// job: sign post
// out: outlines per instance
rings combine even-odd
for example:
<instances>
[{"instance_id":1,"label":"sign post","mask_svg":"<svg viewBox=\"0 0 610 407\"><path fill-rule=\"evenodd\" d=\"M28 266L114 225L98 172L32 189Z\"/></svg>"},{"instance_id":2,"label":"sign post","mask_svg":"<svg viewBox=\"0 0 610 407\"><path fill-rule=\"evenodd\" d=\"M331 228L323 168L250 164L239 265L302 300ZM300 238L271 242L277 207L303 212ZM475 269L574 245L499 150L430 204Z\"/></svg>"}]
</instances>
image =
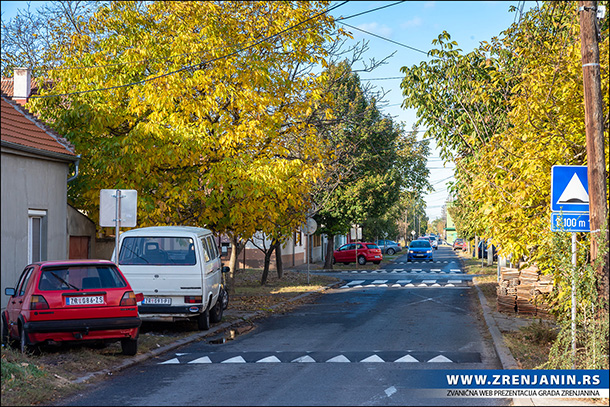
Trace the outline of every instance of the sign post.
<instances>
[{"instance_id":1,"label":"sign post","mask_svg":"<svg viewBox=\"0 0 610 407\"><path fill-rule=\"evenodd\" d=\"M115 257L114 261L118 264L118 252L119 230L121 226L126 227L135 227L137 223L137 190L106 189L100 190L100 226L105 227L115 227Z\"/></svg>"},{"instance_id":2,"label":"sign post","mask_svg":"<svg viewBox=\"0 0 610 407\"><path fill-rule=\"evenodd\" d=\"M587 166L564 166L556 165L551 168L551 230L571 232L572 254L571 317L573 369L576 369L576 295L577 245L576 232L590 232L589 217L589 200Z\"/></svg>"},{"instance_id":3,"label":"sign post","mask_svg":"<svg viewBox=\"0 0 610 407\"><path fill-rule=\"evenodd\" d=\"M317 223L312 217L307 217L306 223L301 227L302 231L306 234L308 239L307 244L307 251L306 255L307 267L307 284L310 285L310 272L311 250L311 236L317 229Z\"/></svg>"}]
</instances>

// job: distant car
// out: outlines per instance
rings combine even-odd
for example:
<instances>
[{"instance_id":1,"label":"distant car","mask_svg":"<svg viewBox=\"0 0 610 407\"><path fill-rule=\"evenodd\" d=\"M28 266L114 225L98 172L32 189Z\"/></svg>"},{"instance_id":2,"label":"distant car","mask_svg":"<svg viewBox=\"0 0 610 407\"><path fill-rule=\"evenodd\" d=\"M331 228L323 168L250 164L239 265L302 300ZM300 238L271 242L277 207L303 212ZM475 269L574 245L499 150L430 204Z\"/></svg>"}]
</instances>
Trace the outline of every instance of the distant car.
<instances>
[{"instance_id":1,"label":"distant car","mask_svg":"<svg viewBox=\"0 0 610 407\"><path fill-rule=\"evenodd\" d=\"M467 250L467 245L465 241L463 239L459 238L453 242L453 250Z\"/></svg>"},{"instance_id":2,"label":"distant car","mask_svg":"<svg viewBox=\"0 0 610 407\"><path fill-rule=\"evenodd\" d=\"M408 248L408 252L407 261L418 260L426 260L433 261L433 249L428 239L418 239L411 242Z\"/></svg>"},{"instance_id":3,"label":"distant car","mask_svg":"<svg viewBox=\"0 0 610 407\"><path fill-rule=\"evenodd\" d=\"M432 242L429 236L421 236L416 240L425 240L429 242L431 246L432 244Z\"/></svg>"},{"instance_id":4,"label":"distant car","mask_svg":"<svg viewBox=\"0 0 610 407\"><path fill-rule=\"evenodd\" d=\"M106 260L67 260L38 262L26 266L15 287L5 288L5 294L10 297L6 309L2 314L3 334L3 342L18 340L21 351L32 350L38 345L45 343L58 343L70 341L96 341L105 342L120 341L123 355L133 355L137 353L139 328L141 324L137 303L144 296L135 294L127 280L115 264Z\"/></svg>"},{"instance_id":5,"label":"distant car","mask_svg":"<svg viewBox=\"0 0 610 407\"><path fill-rule=\"evenodd\" d=\"M436 250L438 249L438 242L436 236L432 236L432 234L429 238L431 242L432 247Z\"/></svg>"},{"instance_id":6,"label":"distant car","mask_svg":"<svg viewBox=\"0 0 610 407\"><path fill-rule=\"evenodd\" d=\"M393 255L397 252L401 251L402 249L401 245L395 241L383 239L380 239L375 242L380 249L381 249L382 253L385 253L389 255Z\"/></svg>"},{"instance_id":7,"label":"distant car","mask_svg":"<svg viewBox=\"0 0 610 407\"><path fill-rule=\"evenodd\" d=\"M352 262L356 262L361 265L365 265L368 261L379 265L383 257L381 250L376 244L368 242L358 242L356 243L349 243L342 246L333 252L333 263L342 262L340 263L348 264Z\"/></svg>"}]
</instances>

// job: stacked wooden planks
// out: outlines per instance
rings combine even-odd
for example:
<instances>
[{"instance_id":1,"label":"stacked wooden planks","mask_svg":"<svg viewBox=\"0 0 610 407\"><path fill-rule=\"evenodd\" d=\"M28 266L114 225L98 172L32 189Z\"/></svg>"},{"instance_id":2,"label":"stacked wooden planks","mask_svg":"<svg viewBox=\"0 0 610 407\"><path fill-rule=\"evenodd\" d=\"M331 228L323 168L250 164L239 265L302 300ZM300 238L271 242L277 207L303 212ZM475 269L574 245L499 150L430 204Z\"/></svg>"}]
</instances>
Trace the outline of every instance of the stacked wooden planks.
<instances>
[{"instance_id":1,"label":"stacked wooden planks","mask_svg":"<svg viewBox=\"0 0 610 407\"><path fill-rule=\"evenodd\" d=\"M540 275L537 267L533 266L529 266L521 270L514 268L502 267L500 271L500 279L497 289L497 310L503 312L515 312L525 315L538 315L544 317L549 317L549 306L544 297L553 290L553 282L551 276Z\"/></svg>"}]
</instances>

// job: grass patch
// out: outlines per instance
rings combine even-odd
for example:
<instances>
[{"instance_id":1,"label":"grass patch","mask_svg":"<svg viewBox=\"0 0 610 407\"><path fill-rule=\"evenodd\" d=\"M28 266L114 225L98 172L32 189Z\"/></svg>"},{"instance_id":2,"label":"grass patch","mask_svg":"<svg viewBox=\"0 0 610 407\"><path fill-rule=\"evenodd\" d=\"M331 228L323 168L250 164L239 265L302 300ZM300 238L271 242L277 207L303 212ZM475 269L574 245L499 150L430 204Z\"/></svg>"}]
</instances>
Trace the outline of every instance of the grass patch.
<instances>
[{"instance_id":1,"label":"grass patch","mask_svg":"<svg viewBox=\"0 0 610 407\"><path fill-rule=\"evenodd\" d=\"M525 369L534 369L539 368L548 361L549 354L551 347L557 336L557 331L550 323L540 320L521 328L517 331L503 333L504 339L512 354L518 362L520 368Z\"/></svg>"},{"instance_id":2,"label":"grass patch","mask_svg":"<svg viewBox=\"0 0 610 407\"><path fill-rule=\"evenodd\" d=\"M235 288L230 301L229 308L240 310L273 312L273 307L295 297L304 293L319 290L330 284L335 283L341 280L333 277L310 274L308 285L306 272L284 271L283 276L280 280L275 271L270 271L266 283L263 287L260 283L262 272L260 269L242 269L235 272ZM282 311L287 310L282 307Z\"/></svg>"}]
</instances>

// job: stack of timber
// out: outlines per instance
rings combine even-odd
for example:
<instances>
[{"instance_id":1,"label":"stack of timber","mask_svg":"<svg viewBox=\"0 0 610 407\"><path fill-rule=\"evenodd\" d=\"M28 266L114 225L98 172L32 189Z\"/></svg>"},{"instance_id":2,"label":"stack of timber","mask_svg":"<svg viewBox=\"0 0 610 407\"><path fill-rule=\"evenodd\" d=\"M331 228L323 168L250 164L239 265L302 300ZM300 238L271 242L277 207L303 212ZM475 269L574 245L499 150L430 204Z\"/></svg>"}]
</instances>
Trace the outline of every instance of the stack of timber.
<instances>
[{"instance_id":1,"label":"stack of timber","mask_svg":"<svg viewBox=\"0 0 610 407\"><path fill-rule=\"evenodd\" d=\"M549 317L549 306L544 297L553 290L552 276L539 275L538 267L530 266L520 270L515 268L501 267L500 280L497 289L497 310L503 312L515 312L525 315L537 315L543 317Z\"/></svg>"}]
</instances>

